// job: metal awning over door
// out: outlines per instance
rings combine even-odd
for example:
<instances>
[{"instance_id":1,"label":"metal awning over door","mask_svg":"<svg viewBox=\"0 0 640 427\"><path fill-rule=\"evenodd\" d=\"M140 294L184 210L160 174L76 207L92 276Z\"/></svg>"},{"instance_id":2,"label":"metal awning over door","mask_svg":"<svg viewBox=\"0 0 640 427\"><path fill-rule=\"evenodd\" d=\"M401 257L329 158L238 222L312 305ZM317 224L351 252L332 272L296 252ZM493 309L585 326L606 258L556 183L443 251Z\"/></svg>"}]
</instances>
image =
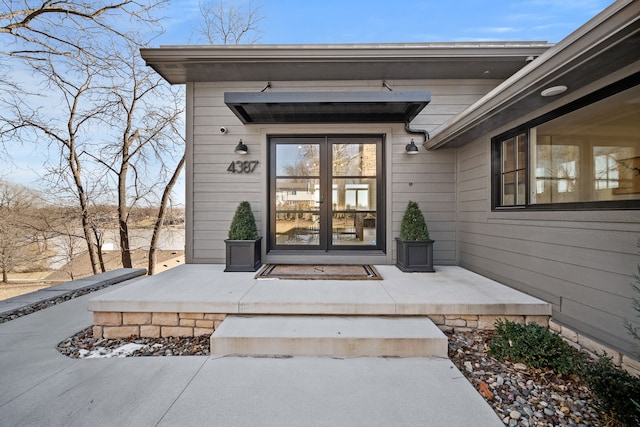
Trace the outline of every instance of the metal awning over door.
<instances>
[{"instance_id":1,"label":"metal awning over door","mask_svg":"<svg viewBox=\"0 0 640 427\"><path fill-rule=\"evenodd\" d=\"M376 91L332 92L224 92L224 102L244 124L277 124L345 123L408 123L420 113L431 100L431 91Z\"/></svg>"}]
</instances>

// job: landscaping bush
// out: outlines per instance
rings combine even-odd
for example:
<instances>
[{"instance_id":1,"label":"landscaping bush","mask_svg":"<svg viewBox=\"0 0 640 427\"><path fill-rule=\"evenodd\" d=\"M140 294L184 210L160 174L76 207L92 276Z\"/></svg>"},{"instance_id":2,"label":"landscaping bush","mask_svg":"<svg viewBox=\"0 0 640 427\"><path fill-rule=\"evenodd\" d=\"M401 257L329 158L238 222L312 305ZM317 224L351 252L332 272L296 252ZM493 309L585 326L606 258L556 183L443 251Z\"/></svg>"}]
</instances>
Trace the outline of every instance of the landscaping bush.
<instances>
[{"instance_id":1,"label":"landscaping bush","mask_svg":"<svg viewBox=\"0 0 640 427\"><path fill-rule=\"evenodd\" d=\"M596 406L607 420L609 426L640 426L640 408L636 399L640 398L640 377L634 376L615 366L608 358L601 356L598 360L594 360L570 346L562 338L543 327L534 324L524 325L508 321L499 320L496 324L496 334L489 345L488 353L500 360L507 360L523 363L531 367L542 369L551 369L560 374L566 375L575 374L587 385L596 398Z\"/></svg>"},{"instance_id":2,"label":"landscaping bush","mask_svg":"<svg viewBox=\"0 0 640 427\"><path fill-rule=\"evenodd\" d=\"M400 232L399 236L401 240L413 241L418 240L429 240L429 232L423 214L418 205L415 201L409 201L402 219Z\"/></svg>"},{"instance_id":3,"label":"landscaping bush","mask_svg":"<svg viewBox=\"0 0 640 427\"><path fill-rule=\"evenodd\" d=\"M496 333L489 346L488 353L500 360L510 360L524 363L529 366L542 369L551 369L560 374L575 374L579 369L579 362L586 357L564 342L561 337L551 332L546 328L535 324L524 325L509 321L498 320L495 325Z\"/></svg>"},{"instance_id":4,"label":"landscaping bush","mask_svg":"<svg viewBox=\"0 0 640 427\"><path fill-rule=\"evenodd\" d=\"M228 236L230 240L256 240L258 237L258 233L255 218L251 209L250 203L247 201L242 201L239 205L233 217Z\"/></svg>"},{"instance_id":5,"label":"landscaping bush","mask_svg":"<svg viewBox=\"0 0 640 427\"><path fill-rule=\"evenodd\" d=\"M640 406L632 399L640 397L640 377L634 376L614 365L609 358L602 356L596 361L591 361L585 364L580 375L581 379L586 382L589 388L596 395L596 406L608 420L610 425L631 426L640 426Z\"/></svg>"}]
</instances>

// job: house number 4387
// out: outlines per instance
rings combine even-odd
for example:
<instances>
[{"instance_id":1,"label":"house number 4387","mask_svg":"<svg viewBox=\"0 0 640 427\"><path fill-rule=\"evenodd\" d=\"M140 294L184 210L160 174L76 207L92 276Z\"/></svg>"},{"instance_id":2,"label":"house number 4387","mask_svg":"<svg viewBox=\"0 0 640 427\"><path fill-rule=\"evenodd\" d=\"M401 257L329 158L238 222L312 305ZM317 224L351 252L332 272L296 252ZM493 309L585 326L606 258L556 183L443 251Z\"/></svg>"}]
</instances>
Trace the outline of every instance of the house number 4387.
<instances>
[{"instance_id":1,"label":"house number 4387","mask_svg":"<svg viewBox=\"0 0 640 427\"><path fill-rule=\"evenodd\" d=\"M255 160L253 161L232 161L227 169L228 172L237 173L253 173L260 162Z\"/></svg>"}]
</instances>

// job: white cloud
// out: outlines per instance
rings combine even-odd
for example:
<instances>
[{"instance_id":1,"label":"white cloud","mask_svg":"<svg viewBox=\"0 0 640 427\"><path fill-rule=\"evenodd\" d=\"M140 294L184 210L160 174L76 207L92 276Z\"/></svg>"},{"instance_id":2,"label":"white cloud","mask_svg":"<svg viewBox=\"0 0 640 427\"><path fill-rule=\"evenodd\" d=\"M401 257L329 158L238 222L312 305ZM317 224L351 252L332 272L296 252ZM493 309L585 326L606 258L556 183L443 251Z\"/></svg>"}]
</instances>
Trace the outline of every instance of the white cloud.
<instances>
[{"instance_id":1,"label":"white cloud","mask_svg":"<svg viewBox=\"0 0 640 427\"><path fill-rule=\"evenodd\" d=\"M479 28L478 31L488 33L497 34L501 34L519 32L520 30L516 28L512 27L487 27L483 28Z\"/></svg>"}]
</instances>

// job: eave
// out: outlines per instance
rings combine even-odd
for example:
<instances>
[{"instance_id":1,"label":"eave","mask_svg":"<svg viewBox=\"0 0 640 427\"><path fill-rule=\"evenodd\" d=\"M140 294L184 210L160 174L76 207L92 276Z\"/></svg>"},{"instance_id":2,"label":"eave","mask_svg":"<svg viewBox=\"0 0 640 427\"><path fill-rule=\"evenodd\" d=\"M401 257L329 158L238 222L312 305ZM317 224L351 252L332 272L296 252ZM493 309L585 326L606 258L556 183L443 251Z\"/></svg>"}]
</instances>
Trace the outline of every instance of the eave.
<instances>
[{"instance_id":1,"label":"eave","mask_svg":"<svg viewBox=\"0 0 640 427\"><path fill-rule=\"evenodd\" d=\"M141 49L141 55L150 66L172 84L183 84L189 82L245 81L363 80L410 79L506 79L526 65L528 61L544 53L551 45L545 42L475 42L469 43L358 44L344 45L223 45L201 46L163 46L159 48Z\"/></svg>"},{"instance_id":2,"label":"eave","mask_svg":"<svg viewBox=\"0 0 640 427\"><path fill-rule=\"evenodd\" d=\"M555 46L551 48L526 67L516 73L457 116L432 133L432 138L423 145L428 149L436 149L442 147L458 147L490 133L498 127L523 117L532 112L543 111L546 106L564 99L572 99L584 89L604 78L625 69L627 76L640 71L640 2L630 0L616 2ZM569 89L560 97L541 97L541 90L557 85L565 85Z\"/></svg>"}]
</instances>

